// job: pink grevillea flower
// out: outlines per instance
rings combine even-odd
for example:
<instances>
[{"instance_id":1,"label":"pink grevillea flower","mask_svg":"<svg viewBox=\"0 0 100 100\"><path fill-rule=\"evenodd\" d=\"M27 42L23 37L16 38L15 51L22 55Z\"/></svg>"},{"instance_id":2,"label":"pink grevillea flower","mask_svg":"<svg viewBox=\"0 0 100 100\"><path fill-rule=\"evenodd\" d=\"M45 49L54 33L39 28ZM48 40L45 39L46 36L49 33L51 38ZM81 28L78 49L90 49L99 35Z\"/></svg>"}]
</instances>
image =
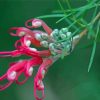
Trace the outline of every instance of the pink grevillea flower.
<instances>
[{"instance_id":1,"label":"pink grevillea flower","mask_svg":"<svg viewBox=\"0 0 100 100\"><path fill-rule=\"evenodd\" d=\"M15 42L15 50L11 51L0 52L0 57L15 57L19 56L24 55L31 57L30 59L20 60L19 61L10 63L9 68L6 73L2 76L0 77L0 81L7 79L8 81L6 84L2 85L0 85L0 89L1 91L5 89L10 86L13 82L15 82L20 85L24 84L31 75L32 77L33 69L34 67L39 65L39 68L36 75L34 79L34 96L36 99L37 100L41 100L45 97L44 92L44 87L43 80L46 73L49 67L57 60L61 57L70 54L70 53L73 49L75 45L73 43L81 37L78 35L72 38L72 35L70 31L69 33L67 28L63 28L60 30L56 29L52 30L49 26L46 25L46 23L39 19L32 19L27 21L26 20L25 26L27 27L14 27L9 30L10 34L13 36L18 36L19 38L20 39ZM23 72L25 76L25 78L24 80L20 82L18 79L19 77ZM32 30L29 28L37 28L39 27L42 26L44 30L45 31L36 30ZM41 47L45 49L41 51L40 51L35 48L32 47L31 44L37 47ZM41 91L42 93L42 97L39 97L37 93L37 91Z\"/></svg>"}]
</instances>

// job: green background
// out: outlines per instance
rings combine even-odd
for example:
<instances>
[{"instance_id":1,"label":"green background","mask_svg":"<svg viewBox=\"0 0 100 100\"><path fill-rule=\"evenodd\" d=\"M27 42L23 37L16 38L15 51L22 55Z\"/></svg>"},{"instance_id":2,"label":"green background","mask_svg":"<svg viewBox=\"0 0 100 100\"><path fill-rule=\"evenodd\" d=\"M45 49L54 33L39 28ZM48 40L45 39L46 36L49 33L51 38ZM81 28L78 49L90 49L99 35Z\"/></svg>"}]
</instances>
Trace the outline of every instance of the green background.
<instances>
[{"instance_id":1,"label":"green background","mask_svg":"<svg viewBox=\"0 0 100 100\"><path fill-rule=\"evenodd\" d=\"M74 51L68 56L63 59L59 59L49 70L46 76L44 81L45 87L45 92L46 96L45 100L100 100L100 72L99 74L100 66L100 46L98 43L96 53L94 60L93 65L89 73L87 72L88 66L89 61L92 48L93 47L89 47L86 49L80 47L85 45L89 43L89 39L88 42L85 36L80 42ZM25 21L31 18L47 14L49 14L54 10L58 8L59 8L59 6L56 0L0 0L0 51L13 50L14 50L14 42L18 39L17 37L13 37L9 35L8 30L10 27L17 26L24 26ZM35 100L33 96L33 80L34 74L24 85L20 86L14 84L4 91L0 92L0 100ZM0 76L7 70L9 66L8 67L9 62L16 61L17 59L21 59L20 57L18 58L6 58L0 59ZM61 27L65 27L66 23L56 24L57 19L56 18L53 18L49 19L45 19L46 23L53 28ZM74 0L73 0L75 5L79 5L82 4L81 0L77 0L80 3L77 3L76 4L76 0Z\"/></svg>"}]
</instances>

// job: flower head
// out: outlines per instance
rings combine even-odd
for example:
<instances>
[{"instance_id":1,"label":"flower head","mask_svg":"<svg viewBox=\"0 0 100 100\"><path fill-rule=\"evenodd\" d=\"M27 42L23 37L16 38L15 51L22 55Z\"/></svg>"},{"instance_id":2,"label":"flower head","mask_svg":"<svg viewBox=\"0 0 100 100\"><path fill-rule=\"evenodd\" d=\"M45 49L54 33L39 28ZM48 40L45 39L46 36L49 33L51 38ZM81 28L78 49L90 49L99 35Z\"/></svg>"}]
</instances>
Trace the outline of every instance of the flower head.
<instances>
[{"instance_id":1,"label":"flower head","mask_svg":"<svg viewBox=\"0 0 100 100\"><path fill-rule=\"evenodd\" d=\"M39 65L39 68L37 73L34 79L34 95L36 99L37 100L41 100L45 97L44 92L44 87L43 80L46 74L49 67L63 55L65 56L69 54L70 54L74 47L74 42L80 38L80 37L78 34L77 36L72 38L72 33L68 31L68 28L63 28L59 30L57 29L52 30L49 26L46 25L46 23L39 19L32 19L25 22L26 27L14 27L9 30L10 34L13 36L18 36L19 38L20 39L15 42L15 46L16 50L4 52L0 52L0 57L15 57L19 56L24 55L31 57L30 59L20 60L16 62L10 63L9 68L6 73L2 76L0 77L0 81L7 79L8 81L6 84L2 85L0 85L0 90L3 90L10 86L13 82L15 82L20 85L24 84L27 80L30 76L31 78L35 66ZM23 72L25 76L25 78L24 80L20 82L18 79L19 77ZM39 27L42 26L44 30L45 31L36 30L32 30L29 28L37 28ZM45 49L41 51L40 51L35 48L31 47L31 45L33 45L37 47L42 47ZM37 92L37 91L41 91L42 93L42 97L38 97ZM31 23L30 27L29 24L29 23Z\"/></svg>"}]
</instances>

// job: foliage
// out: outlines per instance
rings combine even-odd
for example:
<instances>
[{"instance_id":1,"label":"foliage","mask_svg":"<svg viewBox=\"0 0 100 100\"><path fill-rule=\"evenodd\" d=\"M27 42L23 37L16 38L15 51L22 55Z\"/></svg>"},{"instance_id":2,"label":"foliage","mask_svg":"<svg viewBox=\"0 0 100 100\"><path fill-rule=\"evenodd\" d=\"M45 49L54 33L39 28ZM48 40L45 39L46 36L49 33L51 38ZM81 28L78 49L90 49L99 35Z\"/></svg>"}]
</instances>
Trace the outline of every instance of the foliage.
<instances>
[{"instance_id":1,"label":"foliage","mask_svg":"<svg viewBox=\"0 0 100 100\"><path fill-rule=\"evenodd\" d=\"M88 73L92 65L96 49L96 45L98 41L100 41L99 39L100 35L100 20L99 22L100 18L100 1L98 0L86 0L84 6L74 7L72 2L74 2L78 3L78 1L70 0L57 0L58 3L60 7L60 9L56 10L53 11L51 15L47 15L37 17L39 18L58 18L60 19L56 22L57 24L63 21L69 25L67 27L69 31L70 29L72 33L73 32L72 36L76 34L78 34L84 30L85 29L87 29L87 39L91 39L93 44L92 52L91 54L90 61L88 67Z\"/></svg>"}]
</instances>

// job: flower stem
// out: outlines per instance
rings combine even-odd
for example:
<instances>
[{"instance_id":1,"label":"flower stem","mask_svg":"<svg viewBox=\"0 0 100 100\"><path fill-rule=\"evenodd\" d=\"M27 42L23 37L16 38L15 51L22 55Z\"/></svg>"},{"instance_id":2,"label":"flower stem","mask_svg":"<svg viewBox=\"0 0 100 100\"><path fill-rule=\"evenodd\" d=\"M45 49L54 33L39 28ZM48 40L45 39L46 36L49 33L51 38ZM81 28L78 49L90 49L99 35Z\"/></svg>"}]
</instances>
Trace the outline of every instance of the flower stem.
<instances>
[{"instance_id":1,"label":"flower stem","mask_svg":"<svg viewBox=\"0 0 100 100\"><path fill-rule=\"evenodd\" d=\"M80 39L74 42L74 47L76 45L83 36L87 34L88 30L86 27L80 34L79 32ZM90 23L89 25L93 25L99 18L100 20L100 11L96 16Z\"/></svg>"}]
</instances>

